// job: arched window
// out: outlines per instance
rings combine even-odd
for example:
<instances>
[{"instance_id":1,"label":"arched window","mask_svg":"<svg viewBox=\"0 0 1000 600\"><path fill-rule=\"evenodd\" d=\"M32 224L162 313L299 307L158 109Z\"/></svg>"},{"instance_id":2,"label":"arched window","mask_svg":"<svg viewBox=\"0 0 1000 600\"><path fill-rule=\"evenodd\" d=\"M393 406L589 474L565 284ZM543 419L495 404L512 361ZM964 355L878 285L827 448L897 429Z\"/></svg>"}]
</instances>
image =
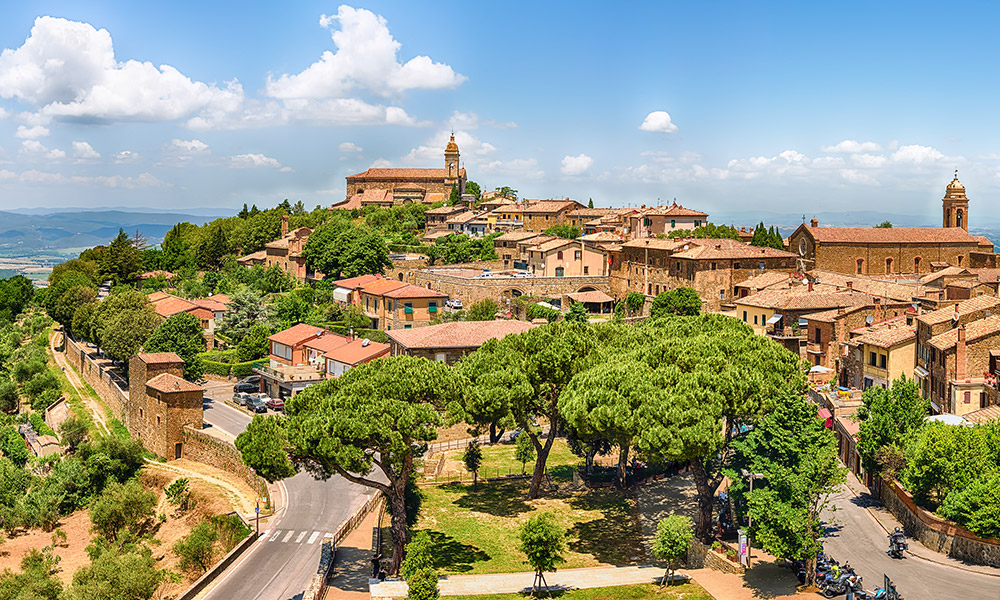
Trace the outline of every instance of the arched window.
<instances>
[{"instance_id":1,"label":"arched window","mask_svg":"<svg viewBox=\"0 0 1000 600\"><path fill-rule=\"evenodd\" d=\"M557 254L557 260L562 260L563 258L563 251L558 251Z\"/></svg>"},{"instance_id":2,"label":"arched window","mask_svg":"<svg viewBox=\"0 0 1000 600\"><path fill-rule=\"evenodd\" d=\"M864 273L864 259L859 258L856 262L856 274L860 274L859 275Z\"/></svg>"},{"instance_id":3,"label":"arched window","mask_svg":"<svg viewBox=\"0 0 1000 600\"><path fill-rule=\"evenodd\" d=\"M965 258L961 255L957 256L957 266L961 267L963 264L963 258Z\"/></svg>"},{"instance_id":4,"label":"arched window","mask_svg":"<svg viewBox=\"0 0 1000 600\"><path fill-rule=\"evenodd\" d=\"M921 258L919 257L915 257L914 260L914 270L915 274L920 272L920 268Z\"/></svg>"},{"instance_id":5,"label":"arched window","mask_svg":"<svg viewBox=\"0 0 1000 600\"><path fill-rule=\"evenodd\" d=\"M956 213L956 223L957 227L963 227L963 220L964 212L962 209L958 209Z\"/></svg>"},{"instance_id":6,"label":"arched window","mask_svg":"<svg viewBox=\"0 0 1000 600\"><path fill-rule=\"evenodd\" d=\"M891 274L892 272L893 263L893 259L891 258L886 258L885 262L886 270L886 274Z\"/></svg>"}]
</instances>

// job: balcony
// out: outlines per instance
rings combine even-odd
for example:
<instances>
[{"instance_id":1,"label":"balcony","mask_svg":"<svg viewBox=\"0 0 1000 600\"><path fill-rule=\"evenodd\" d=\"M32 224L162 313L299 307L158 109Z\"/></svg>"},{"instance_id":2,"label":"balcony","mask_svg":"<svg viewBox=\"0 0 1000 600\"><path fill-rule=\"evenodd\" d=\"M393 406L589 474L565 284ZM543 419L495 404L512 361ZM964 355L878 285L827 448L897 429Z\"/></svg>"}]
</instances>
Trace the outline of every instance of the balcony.
<instances>
[{"instance_id":1,"label":"balcony","mask_svg":"<svg viewBox=\"0 0 1000 600\"><path fill-rule=\"evenodd\" d=\"M810 354L821 355L821 356L825 354L824 346L820 343L814 342L808 342L806 345L806 351Z\"/></svg>"},{"instance_id":2,"label":"balcony","mask_svg":"<svg viewBox=\"0 0 1000 600\"><path fill-rule=\"evenodd\" d=\"M254 371L262 376L281 382L295 382L318 381L325 378L325 372L317 368L310 365L278 365L274 367L265 365L260 367L255 368Z\"/></svg>"}]
</instances>

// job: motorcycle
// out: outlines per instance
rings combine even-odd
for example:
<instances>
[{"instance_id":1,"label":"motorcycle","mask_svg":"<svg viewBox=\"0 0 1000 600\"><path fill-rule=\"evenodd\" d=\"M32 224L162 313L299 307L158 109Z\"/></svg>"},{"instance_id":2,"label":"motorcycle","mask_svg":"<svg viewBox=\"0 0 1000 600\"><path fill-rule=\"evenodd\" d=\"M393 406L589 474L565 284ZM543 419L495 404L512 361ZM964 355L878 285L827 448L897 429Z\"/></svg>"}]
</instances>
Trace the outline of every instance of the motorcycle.
<instances>
[{"instance_id":1,"label":"motorcycle","mask_svg":"<svg viewBox=\"0 0 1000 600\"><path fill-rule=\"evenodd\" d=\"M889 536L890 538L890 546L887 554L893 558L903 558L903 551L909 548L905 538L897 534L893 534Z\"/></svg>"},{"instance_id":2,"label":"motorcycle","mask_svg":"<svg viewBox=\"0 0 1000 600\"><path fill-rule=\"evenodd\" d=\"M902 596L897 591L894 584L889 583L889 585L881 588L874 584L872 593L866 592L862 589L854 593L857 600L904 600Z\"/></svg>"},{"instance_id":3,"label":"motorcycle","mask_svg":"<svg viewBox=\"0 0 1000 600\"><path fill-rule=\"evenodd\" d=\"M829 577L818 583L822 595L827 598L832 598L840 594L846 594L849 585L853 590L857 591L862 589L862 578L846 567L844 573L838 578Z\"/></svg>"}]
</instances>

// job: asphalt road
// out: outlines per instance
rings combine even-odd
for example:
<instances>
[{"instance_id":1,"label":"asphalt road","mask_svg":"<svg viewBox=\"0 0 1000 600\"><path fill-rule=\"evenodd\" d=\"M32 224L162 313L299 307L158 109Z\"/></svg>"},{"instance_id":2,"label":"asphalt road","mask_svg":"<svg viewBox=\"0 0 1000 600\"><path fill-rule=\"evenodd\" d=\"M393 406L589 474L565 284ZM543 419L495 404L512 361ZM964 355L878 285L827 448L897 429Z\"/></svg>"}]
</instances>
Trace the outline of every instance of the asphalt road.
<instances>
[{"instance_id":1,"label":"asphalt road","mask_svg":"<svg viewBox=\"0 0 1000 600\"><path fill-rule=\"evenodd\" d=\"M824 513L824 519L828 524L828 536L825 541L825 551L842 563L848 561L862 577L866 591L871 591L873 583L881 586L884 574L888 574L905 600L1000 600L1000 578L966 571L910 556L902 559L892 559L886 553L888 546L888 535L865 508L865 504L878 501L868 495L856 497L849 489L845 489L832 498L836 511ZM919 542L909 540L911 547Z\"/></svg>"},{"instance_id":2,"label":"asphalt road","mask_svg":"<svg viewBox=\"0 0 1000 600\"><path fill-rule=\"evenodd\" d=\"M375 492L371 489L351 483L338 476L322 481L315 480L308 473L300 473L284 481L287 495L285 509L275 517L259 541L244 555L236 566L229 569L205 598L215 600L299 600L318 565L322 535L332 532ZM252 418L248 415L224 403L221 399L232 395L232 385L209 382L205 403L205 423L234 437L244 430Z\"/></svg>"}]
</instances>

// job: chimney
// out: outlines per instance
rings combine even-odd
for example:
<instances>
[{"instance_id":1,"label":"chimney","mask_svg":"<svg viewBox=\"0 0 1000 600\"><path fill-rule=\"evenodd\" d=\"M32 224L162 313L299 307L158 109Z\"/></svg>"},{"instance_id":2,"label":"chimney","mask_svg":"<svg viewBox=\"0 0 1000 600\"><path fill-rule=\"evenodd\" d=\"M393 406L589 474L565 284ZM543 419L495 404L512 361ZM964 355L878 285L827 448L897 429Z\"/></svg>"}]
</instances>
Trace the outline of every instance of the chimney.
<instances>
[{"instance_id":1,"label":"chimney","mask_svg":"<svg viewBox=\"0 0 1000 600\"><path fill-rule=\"evenodd\" d=\"M281 233L282 237L288 234L289 228L289 218L287 214L286 215L282 215L281 220Z\"/></svg>"},{"instance_id":2,"label":"chimney","mask_svg":"<svg viewBox=\"0 0 1000 600\"><path fill-rule=\"evenodd\" d=\"M721 250L721 244L716 244L715 247L716 250Z\"/></svg>"},{"instance_id":3,"label":"chimney","mask_svg":"<svg viewBox=\"0 0 1000 600\"><path fill-rule=\"evenodd\" d=\"M814 218L810 220L810 227L814 228L818 227L818 219Z\"/></svg>"},{"instance_id":4,"label":"chimney","mask_svg":"<svg viewBox=\"0 0 1000 600\"><path fill-rule=\"evenodd\" d=\"M846 313L846 309L843 307L839 307L836 314L838 315L842 315Z\"/></svg>"},{"instance_id":5,"label":"chimney","mask_svg":"<svg viewBox=\"0 0 1000 600\"><path fill-rule=\"evenodd\" d=\"M853 292L853 282L849 280L846 283L848 292L851 293Z\"/></svg>"},{"instance_id":6,"label":"chimney","mask_svg":"<svg viewBox=\"0 0 1000 600\"><path fill-rule=\"evenodd\" d=\"M958 330L958 340L956 346L955 361L956 359L955 379L959 381L965 380L967 367L966 360L966 332L963 324Z\"/></svg>"},{"instance_id":7,"label":"chimney","mask_svg":"<svg viewBox=\"0 0 1000 600\"><path fill-rule=\"evenodd\" d=\"M813 292L813 280L809 279L811 280L808 280L808 292Z\"/></svg>"}]
</instances>

